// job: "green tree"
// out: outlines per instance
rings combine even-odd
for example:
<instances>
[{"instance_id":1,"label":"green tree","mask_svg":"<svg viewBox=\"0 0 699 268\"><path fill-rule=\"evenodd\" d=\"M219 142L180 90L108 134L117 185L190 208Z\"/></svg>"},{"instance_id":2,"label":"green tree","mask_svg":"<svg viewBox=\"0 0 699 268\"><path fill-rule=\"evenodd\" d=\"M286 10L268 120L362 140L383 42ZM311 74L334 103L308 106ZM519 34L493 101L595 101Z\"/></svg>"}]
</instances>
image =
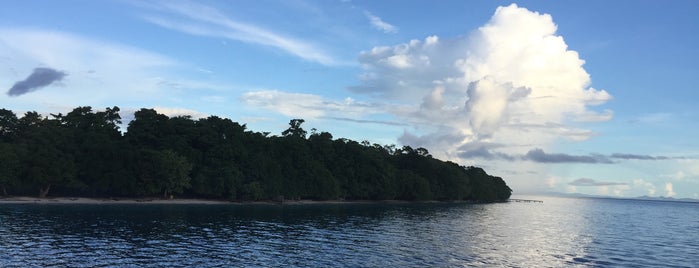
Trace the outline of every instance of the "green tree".
<instances>
[{"instance_id":1,"label":"green tree","mask_svg":"<svg viewBox=\"0 0 699 268\"><path fill-rule=\"evenodd\" d=\"M11 142L15 137L17 130L18 130L19 120L15 114L15 113L9 110L4 109L0 109L0 141Z\"/></svg>"},{"instance_id":2,"label":"green tree","mask_svg":"<svg viewBox=\"0 0 699 268\"><path fill-rule=\"evenodd\" d=\"M166 150L159 152L158 156L161 182L160 182L164 197L166 198L172 194L181 193L190 186L190 180L189 173L192 168L191 164L187 160L187 159L170 150Z\"/></svg>"},{"instance_id":3,"label":"green tree","mask_svg":"<svg viewBox=\"0 0 699 268\"><path fill-rule=\"evenodd\" d=\"M254 145L245 140L245 126L232 121L214 116L198 120L195 125L189 141L191 145L193 170L192 171L192 191L195 195L208 197L237 199L241 189L244 175L241 170L248 158L248 151Z\"/></svg>"},{"instance_id":4,"label":"green tree","mask_svg":"<svg viewBox=\"0 0 699 268\"><path fill-rule=\"evenodd\" d=\"M73 157L68 153L69 139L65 128L61 126L60 121L55 119L41 119L41 116L35 112L28 112L20 119L19 128L20 143L22 154L20 155L23 177L30 183L39 189L39 197L43 198L47 196L52 186L69 184L73 180L75 172Z\"/></svg>"},{"instance_id":5,"label":"green tree","mask_svg":"<svg viewBox=\"0 0 699 268\"><path fill-rule=\"evenodd\" d=\"M153 109L142 109L134 113L134 119L130 122L125 136L129 143L141 149L152 149L159 150L167 148L167 143L164 137L172 132L169 128L169 118L165 115L159 114Z\"/></svg>"},{"instance_id":6,"label":"green tree","mask_svg":"<svg viewBox=\"0 0 699 268\"><path fill-rule=\"evenodd\" d=\"M263 199L265 196L265 194L260 182L258 181L253 181L243 185L242 190L243 199L248 200L253 200L255 201Z\"/></svg>"},{"instance_id":7,"label":"green tree","mask_svg":"<svg viewBox=\"0 0 699 268\"><path fill-rule=\"evenodd\" d=\"M291 119L289 123L290 127L286 130L282 132L282 135L286 137L297 137L305 139L307 132L300 126L306 121L303 119Z\"/></svg>"},{"instance_id":8,"label":"green tree","mask_svg":"<svg viewBox=\"0 0 699 268\"><path fill-rule=\"evenodd\" d=\"M73 155L76 168L76 182L74 186L80 191L86 191L92 195L114 192L114 182L124 176L124 159L126 154L125 147L118 125L121 121L118 107L108 108L100 112L93 112L90 106L76 108L61 118L62 125L66 128L72 140L72 145L69 153Z\"/></svg>"},{"instance_id":9,"label":"green tree","mask_svg":"<svg viewBox=\"0 0 699 268\"><path fill-rule=\"evenodd\" d=\"M0 108L0 186L4 195L10 187L14 192L23 193L39 188L39 196L45 197L51 189L59 194L71 194L99 196L116 194L130 196L182 194L192 196L250 200L289 198L294 199L347 199L462 200L497 201L509 199L512 191L500 177L489 175L480 168L460 166L454 163L433 158L426 149L403 146L372 144L368 141L358 142L342 138L334 140L332 134L314 129L306 140L307 133L302 127L304 119L292 119L281 137L247 131L246 126L215 116L194 121L190 116L167 117L150 108L136 111L124 137L119 130L121 119L118 106L95 112L88 106L75 108L66 115L58 114L46 119L35 112L28 112L20 119L11 111Z\"/></svg>"},{"instance_id":10,"label":"green tree","mask_svg":"<svg viewBox=\"0 0 699 268\"><path fill-rule=\"evenodd\" d=\"M398 198L404 200L428 200L432 199L432 195L429 183L424 177L420 176L409 170L401 170L399 174L400 179L399 188Z\"/></svg>"},{"instance_id":11,"label":"green tree","mask_svg":"<svg viewBox=\"0 0 699 268\"><path fill-rule=\"evenodd\" d=\"M16 150L13 144L8 143L0 142L0 187L2 191L2 195L7 196L7 188L14 185L18 183L17 177L19 172L20 164Z\"/></svg>"},{"instance_id":12,"label":"green tree","mask_svg":"<svg viewBox=\"0 0 699 268\"><path fill-rule=\"evenodd\" d=\"M160 151L145 149L141 149L136 158L135 173L137 177L138 191L138 195L152 195L160 193L166 198L175 193L180 193L190 185L190 180L189 173L192 167L187 159L170 150L164 150Z\"/></svg>"}]
</instances>

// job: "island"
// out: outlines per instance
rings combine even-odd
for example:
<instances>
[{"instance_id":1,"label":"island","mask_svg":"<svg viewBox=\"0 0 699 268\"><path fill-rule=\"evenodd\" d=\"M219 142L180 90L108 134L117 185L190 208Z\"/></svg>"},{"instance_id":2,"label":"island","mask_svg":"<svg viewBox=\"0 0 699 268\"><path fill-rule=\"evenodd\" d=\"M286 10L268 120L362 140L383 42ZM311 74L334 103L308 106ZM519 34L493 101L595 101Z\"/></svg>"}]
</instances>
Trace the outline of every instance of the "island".
<instances>
[{"instance_id":1,"label":"island","mask_svg":"<svg viewBox=\"0 0 699 268\"><path fill-rule=\"evenodd\" d=\"M453 162L436 159L424 148L374 144L367 141L358 142L344 138L334 139L330 133L311 129L310 134L302 127L303 119L290 119L289 127L278 136L265 132L255 132L232 120L215 116L195 120L189 116L169 117L152 109L141 109L135 112L124 133L119 129L122 122L118 107L108 107L102 111L93 111L92 106L76 107L66 114L43 116L36 112L27 112L20 118L12 110L0 109L0 196L36 195L40 198L51 196L98 198L151 198L172 199L175 195L179 198L239 201L332 200L357 200L454 201L495 202L508 200L512 191L500 177L489 175L481 167L461 166Z\"/></svg>"}]
</instances>

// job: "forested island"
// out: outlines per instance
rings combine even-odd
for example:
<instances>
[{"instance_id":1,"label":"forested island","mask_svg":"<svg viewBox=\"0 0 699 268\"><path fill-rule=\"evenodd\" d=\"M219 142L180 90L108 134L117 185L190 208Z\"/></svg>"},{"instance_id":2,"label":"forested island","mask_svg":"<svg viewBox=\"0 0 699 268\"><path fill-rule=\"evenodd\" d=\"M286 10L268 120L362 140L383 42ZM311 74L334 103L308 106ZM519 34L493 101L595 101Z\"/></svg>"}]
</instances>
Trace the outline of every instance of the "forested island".
<instances>
[{"instance_id":1,"label":"forested island","mask_svg":"<svg viewBox=\"0 0 699 268\"><path fill-rule=\"evenodd\" d=\"M433 158L426 149L358 142L344 138L334 139L330 133L311 130L310 135L302 126L304 119L293 119L281 136L247 130L245 125L215 116L195 120L187 116L168 117L151 109L138 109L124 134L120 130L121 119L118 106L95 112L89 106L76 108L66 114L53 114L47 118L35 112L27 112L20 118L12 110L0 109L0 195L16 195L103 197L156 197L170 198L174 195L193 198L222 199L234 201L275 200L441 200L504 201L510 197L511 190L500 177L488 175L481 167L467 167Z\"/></svg>"}]
</instances>

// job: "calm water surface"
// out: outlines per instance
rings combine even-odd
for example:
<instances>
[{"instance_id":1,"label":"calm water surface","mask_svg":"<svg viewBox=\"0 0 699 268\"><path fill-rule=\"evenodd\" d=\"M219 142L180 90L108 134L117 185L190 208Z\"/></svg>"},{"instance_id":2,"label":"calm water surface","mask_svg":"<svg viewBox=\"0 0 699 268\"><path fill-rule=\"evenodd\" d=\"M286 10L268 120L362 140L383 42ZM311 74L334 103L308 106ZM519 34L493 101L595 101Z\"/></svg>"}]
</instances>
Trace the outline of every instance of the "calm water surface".
<instances>
[{"instance_id":1,"label":"calm water surface","mask_svg":"<svg viewBox=\"0 0 699 268\"><path fill-rule=\"evenodd\" d=\"M590 267L622 266L627 267L699 267L699 204L672 202L534 197L545 203L457 204L359 204L294 206L250 205L18 205L0 204L0 267L50 267L139 266L196 267L209 266L256 267L307 266L314 267L413 267L417 266L460 267L569 267L573 266Z\"/></svg>"}]
</instances>

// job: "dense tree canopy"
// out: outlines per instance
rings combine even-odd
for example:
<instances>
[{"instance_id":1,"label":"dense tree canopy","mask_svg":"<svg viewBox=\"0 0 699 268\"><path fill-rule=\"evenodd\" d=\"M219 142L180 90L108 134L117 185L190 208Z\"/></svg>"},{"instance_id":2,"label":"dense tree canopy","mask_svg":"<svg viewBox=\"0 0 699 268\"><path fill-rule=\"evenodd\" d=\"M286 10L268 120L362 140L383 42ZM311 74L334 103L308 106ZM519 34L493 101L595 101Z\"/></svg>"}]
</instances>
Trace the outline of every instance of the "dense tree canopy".
<instances>
[{"instance_id":1,"label":"dense tree canopy","mask_svg":"<svg viewBox=\"0 0 699 268\"><path fill-rule=\"evenodd\" d=\"M455 200L500 201L510 198L511 190L501 178L489 175L480 168L463 166L433 158L425 148L386 146L335 138L329 133L312 130L310 135L302 127L304 119L292 119L287 130L276 136L250 131L244 125L216 116L195 120L189 117L169 117L150 109L137 110L124 135L119 128L121 121L118 107L107 108L103 111L93 111L91 107L79 107L64 115L60 114L43 117L35 112L29 112L19 118L11 111L0 108L0 194L22 195L36 193L40 196L61 195L100 197L170 196L176 194L181 196L238 200L282 200L286 199L347 200Z\"/></svg>"}]
</instances>

